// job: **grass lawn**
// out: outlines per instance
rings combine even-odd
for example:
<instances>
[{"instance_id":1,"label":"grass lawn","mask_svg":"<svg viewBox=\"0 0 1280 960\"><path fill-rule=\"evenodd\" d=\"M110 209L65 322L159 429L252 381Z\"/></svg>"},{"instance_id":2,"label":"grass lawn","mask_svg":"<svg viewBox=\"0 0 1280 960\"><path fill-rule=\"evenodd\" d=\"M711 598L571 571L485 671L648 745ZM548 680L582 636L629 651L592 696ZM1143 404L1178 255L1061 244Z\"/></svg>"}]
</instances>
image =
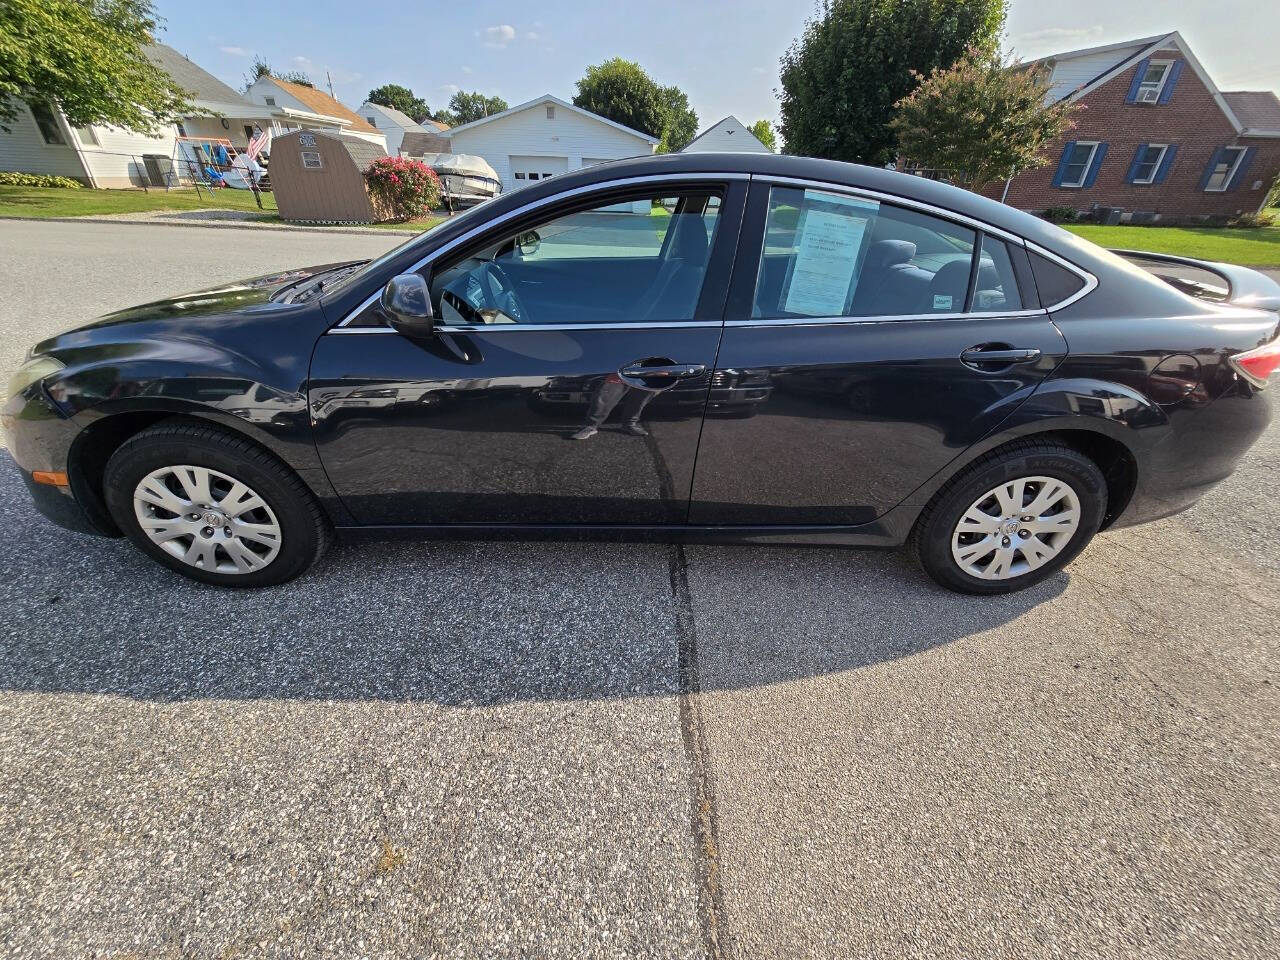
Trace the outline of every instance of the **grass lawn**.
<instances>
[{"instance_id":1,"label":"grass lawn","mask_svg":"<svg viewBox=\"0 0 1280 960\"><path fill-rule=\"evenodd\" d=\"M138 190L114 190L39 188L0 186L0 217L72 217L156 211L210 209L230 209L256 212L258 208L251 192L246 190L222 189L212 193L202 189L199 196L193 188ZM263 194L264 210L274 214L276 207L272 194Z\"/></svg>"},{"instance_id":2,"label":"grass lawn","mask_svg":"<svg viewBox=\"0 0 1280 960\"><path fill-rule=\"evenodd\" d=\"M1200 227L1112 226L1070 225L1066 228L1092 242L1105 247L1149 251L1256 267L1280 267L1280 226L1236 229Z\"/></svg>"}]
</instances>

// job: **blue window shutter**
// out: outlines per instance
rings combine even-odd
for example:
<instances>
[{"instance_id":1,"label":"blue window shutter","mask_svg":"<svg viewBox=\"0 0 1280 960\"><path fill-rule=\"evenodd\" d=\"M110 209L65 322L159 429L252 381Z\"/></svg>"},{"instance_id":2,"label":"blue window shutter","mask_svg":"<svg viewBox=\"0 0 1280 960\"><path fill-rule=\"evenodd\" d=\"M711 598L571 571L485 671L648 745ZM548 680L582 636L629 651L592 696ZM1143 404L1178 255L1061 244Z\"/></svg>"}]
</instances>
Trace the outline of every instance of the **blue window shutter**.
<instances>
[{"instance_id":1,"label":"blue window shutter","mask_svg":"<svg viewBox=\"0 0 1280 960\"><path fill-rule=\"evenodd\" d=\"M1068 162L1072 151L1076 145L1076 141L1072 141L1067 143L1064 147L1056 173L1052 185L1059 188L1062 184Z\"/></svg>"},{"instance_id":2,"label":"blue window shutter","mask_svg":"<svg viewBox=\"0 0 1280 960\"><path fill-rule=\"evenodd\" d=\"M1218 148L1211 157L1201 180L1199 188L1202 191L1206 190L1208 183L1217 164L1222 161L1225 148Z\"/></svg>"},{"instance_id":3,"label":"blue window shutter","mask_svg":"<svg viewBox=\"0 0 1280 960\"><path fill-rule=\"evenodd\" d=\"M1247 172L1256 151L1256 147L1248 147L1245 152L1227 188L1229 190L1233 190L1245 182Z\"/></svg>"},{"instance_id":4,"label":"blue window shutter","mask_svg":"<svg viewBox=\"0 0 1280 960\"><path fill-rule=\"evenodd\" d=\"M1100 142L1095 151L1093 159L1082 187L1088 188L1093 186L1096 180L1100 167L1107 152L1108 146L1108 142Z\"/></svg>"},{"instance_id":5,"label":"blue window shutter","mask_svg":"<svg viewBox=\"0 0 1280 960\"><path fill-rule=\"evenodd\" d=\"M1125 177L1125 182L1132 184L1134 182L1139 164L1148 145L1144 143L1137 146L1133 159Z\"/></svg>"},{"instance_id":6,"label":"blue window shutter","mask_svg":"<svg viewBox=\"0 0 1280 960\"><path fill-rule=\"evenodd\" d=\"M1167 148L1158 169L1153 184L1159 184L1165 182L1170 171L1178 148L1176 144L1170 144Z\"/></svg>"},{"instance_id":7,"label":"blue window shutter","mask_svg":"<svg viewBox=\"0 0 1280 960\"><path fill-rule=\"evenodd\" d=\"M1149 58L1142 60L1137 66L1126 99L1126 103L1135 103L1138 91L1149 62Z\"/></svg>"},{"instance_id":8,"label":"blue window shutter","mask_svg":"<svg viewBox=\"0 0 1280 960\"><path fill-rule=\"evenodd\" d=\"M1176 84L1182 70L1183 63L1180 59L1172 62L1169 68L1168 74L1158 100L1159 105L1168 103L1172 96Z\"/></svg>"}]
</instances>

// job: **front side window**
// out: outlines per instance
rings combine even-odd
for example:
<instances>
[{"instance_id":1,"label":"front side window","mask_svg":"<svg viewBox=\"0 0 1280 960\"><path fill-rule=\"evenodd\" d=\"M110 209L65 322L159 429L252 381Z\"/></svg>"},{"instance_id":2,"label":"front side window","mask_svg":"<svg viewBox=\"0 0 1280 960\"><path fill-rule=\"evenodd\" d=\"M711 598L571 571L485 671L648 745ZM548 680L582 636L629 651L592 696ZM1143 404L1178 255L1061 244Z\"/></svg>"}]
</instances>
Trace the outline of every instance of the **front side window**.
<instances>
[{"instance_id":1,"label":"front side window","mask_svg":"<svg viewBox=\"0 0 1280 960\"><path fill-rule=\"evenodd\" d=\"M507 234L432 270L429 280L436 321L444 326L526 324L581 324L688 321L693 320L717 231L720 197L701 191L662 196L645 195L560 215Z\"/></svg>"},{"instance_id":2,"label":"front side window","mask_svg":"<svg viewBox=\"0 0 1280 960\"><path fill-rule=\"evenodd\" d=\"M1136 184L1150 184L1154 182L1158 169L1167 149L1167 145L1161 144L1149 144L1142 148L1135 164L1132 182Z\"/></svg>"},{"instance_id":3,"label":"front side window","mask_svg":"<svg viewBox=\"0 0 1280 960\"><path fill-rule=\"evenodd\" d=\"M1097 142L1077 142L1072 148L1063 172L1061 185L1065 187L1078 187L1084 184L1091 164L1098 146Z\"/></svg>"},{"instance_id":4,"label":"front side window","mask_svg":"<svg viewBox=\"0 0 1280 960\"><path fill-rule=\"evenodd\" d=\"M757 275L753 317L768 319L822 317L897 316L959 313L964 311L976 232L935 217L872 200L809 189L775 187L771 190L764 245Z\"/></svg>"},{"instance_id":5,"label":"front side window","mask_svg":"<svg viewBox=\"0 0 1280 960\"><path fill-rule=\"evenodd\" d=\"M1220 192L1226 190L1245 152L1245 148L1239 147L1230 147L1221 150L1217 155L1204 190L1211 192Z\"/></svg>"},{"instance_id":6,"label":"front side window","mask_svg":"<svg viewBox=\"0 0 1280 960\"><path fill-rule=\"evenodd\" d=\"M57 145L65 145L65 141L53 110L49 104L40 101L36 101L29 104L32 115L46 144Z\"/></svg>"}]
</instances>

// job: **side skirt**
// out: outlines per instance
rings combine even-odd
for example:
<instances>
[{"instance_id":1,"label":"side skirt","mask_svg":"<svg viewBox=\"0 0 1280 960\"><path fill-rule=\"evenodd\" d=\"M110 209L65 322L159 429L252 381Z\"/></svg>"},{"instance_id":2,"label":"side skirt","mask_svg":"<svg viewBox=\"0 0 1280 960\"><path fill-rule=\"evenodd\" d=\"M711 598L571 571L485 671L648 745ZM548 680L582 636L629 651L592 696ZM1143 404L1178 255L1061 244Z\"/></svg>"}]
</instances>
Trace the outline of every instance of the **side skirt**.
<instances>
[{"instance_id":1,"label":"side skirt","mask_svg":"<svg viewBox=\"0 0 1280 960\"><path fill-rule=\"evenodd\" d=\"M334 528L337 535L345 540L423 539L470 540L544 540L802 545L818 545L869 548L896 548L904 542L906 533L880 521L855 526L741 526L623 525L512 525L492 524L344 526Z\"/></svg>"}]
</instances>

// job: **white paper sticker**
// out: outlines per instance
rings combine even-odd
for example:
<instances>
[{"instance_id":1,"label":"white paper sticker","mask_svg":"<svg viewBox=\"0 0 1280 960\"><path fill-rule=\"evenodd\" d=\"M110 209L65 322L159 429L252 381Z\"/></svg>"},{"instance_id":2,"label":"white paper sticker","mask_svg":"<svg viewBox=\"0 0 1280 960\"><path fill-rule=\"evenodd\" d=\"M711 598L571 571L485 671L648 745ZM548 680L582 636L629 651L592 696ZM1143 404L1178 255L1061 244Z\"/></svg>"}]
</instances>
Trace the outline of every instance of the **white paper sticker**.
<instances>
[{"instance_id":1,"label":"white paper sticker","mask_svg":"<svg viewBox=\"0 0 1280 960\"><path fill-rule=\"evenodd\" d=\"M855 269L869 220L878 209L879 203L805 190L805 204L797 227L798 239L784 308L786 312L808 316L840 316L844 311L845 305L856 281Z\"/></svg>"},{"instance_id":2,"label":"white paper sticker","mask_svg":"<svg viewBox=\"0 0 1280 960\"><path fill-rule=\"evenodd\" d=\"M935 294L933 297L933 309L938 310L948 310L952 308L953 298L951 295L939 295Z\"/></svg>"}]
</instances>

